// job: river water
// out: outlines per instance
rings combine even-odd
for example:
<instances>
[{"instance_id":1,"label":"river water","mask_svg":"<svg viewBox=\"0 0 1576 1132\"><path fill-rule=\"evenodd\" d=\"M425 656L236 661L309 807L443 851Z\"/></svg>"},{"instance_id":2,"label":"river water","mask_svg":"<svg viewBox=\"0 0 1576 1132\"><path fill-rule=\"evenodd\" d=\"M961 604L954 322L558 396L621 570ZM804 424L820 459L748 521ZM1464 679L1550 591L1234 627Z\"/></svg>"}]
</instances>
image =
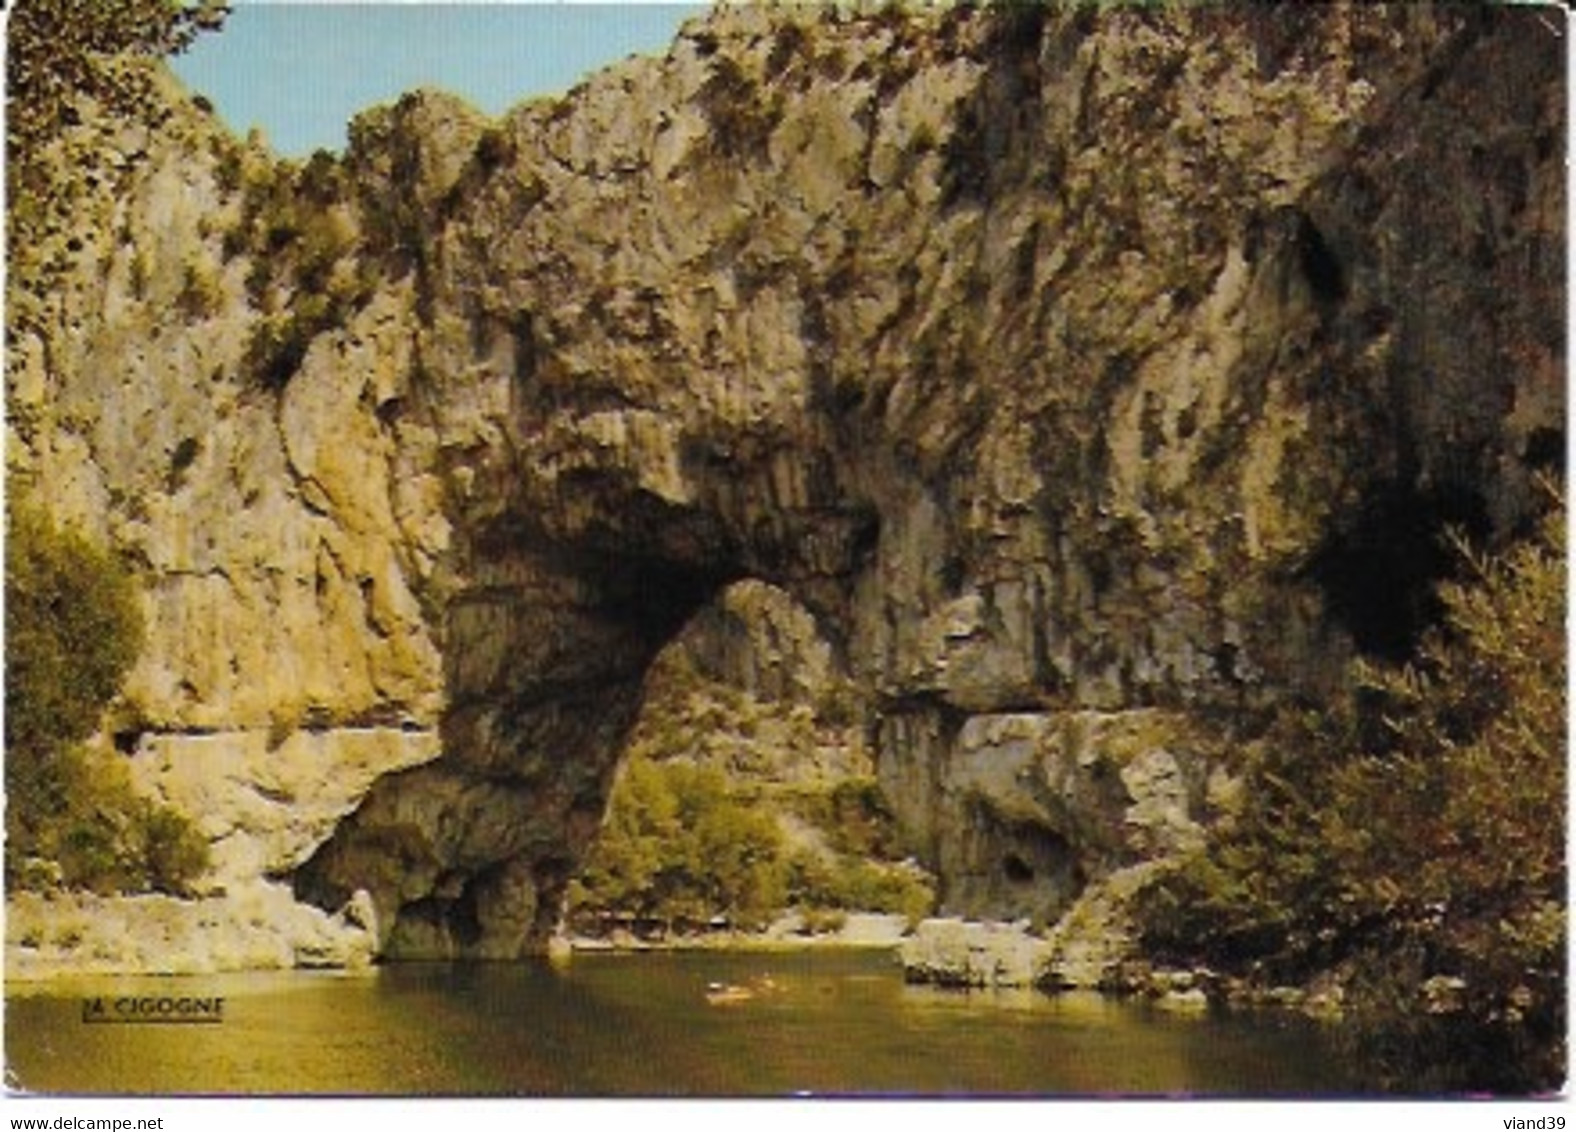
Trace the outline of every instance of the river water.
<instances>
[{"instance_id":1,"label":"river water","mask_svg":"<svg viewBox=\"0 0 1576 1132\"><path fill-rule=\"evenodd\" d=\"M906 986L890 954L807 950L799 953L578 954L566 964L406 964L359 974L287 972L176 978L106 978L8 988L4 1031L10 1086L45 1093L689 1097L837 1095L1094 1097L1098 1096L1312 1096L1342 1092L1346 1076L1318 1026L1291 1017L1174 1017L1144 1006L1080 994L1052 997L1033 992L958 992ZM93 1024L83 1011L95 1001L110 1014L127 998L223 998L218 1021L207 1024ZM707 1002L708 982L745 983L768 975L774 988L726 1005Z\"/></svg>"}]
</instances>

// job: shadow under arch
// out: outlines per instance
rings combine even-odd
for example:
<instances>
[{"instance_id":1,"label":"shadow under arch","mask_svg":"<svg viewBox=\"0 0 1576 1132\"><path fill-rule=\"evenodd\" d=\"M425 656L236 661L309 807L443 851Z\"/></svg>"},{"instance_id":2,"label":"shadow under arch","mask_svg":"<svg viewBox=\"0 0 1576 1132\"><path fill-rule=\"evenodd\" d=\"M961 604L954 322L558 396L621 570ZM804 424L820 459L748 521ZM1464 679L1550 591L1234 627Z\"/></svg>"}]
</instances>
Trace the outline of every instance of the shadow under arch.
<instances>
[{"instance_id":1,"label":"shadow under arch","mask_svg":"<svg viewBox=\"0 0 1576 1132\"><path fill-rule=\"evenodd\" d=\"M650 554L651 540L604 528L568 547L515 530L509 538L494 532L474 539L469 584L444 609L444 658L448 705L441 723L441 754L433 762L385 775L290 880L298 899L332 910L344 908L361 889L372 897L380 955L387 959L471 958L508 959L541 951L560 920L566 891L602 824L613 779L647 693L648 675L662 650L709 613L715 622L727 587L759 576L746 567L768 557L776 585L821 625L836 625L836 612L874 539L845 513L857 537L838 535L835 517L814 542L782 538L774 529L753 543L724 536L680 541L716 554ZM828 563L829 539L844 552Z\"/></svg>"}]
</instances>

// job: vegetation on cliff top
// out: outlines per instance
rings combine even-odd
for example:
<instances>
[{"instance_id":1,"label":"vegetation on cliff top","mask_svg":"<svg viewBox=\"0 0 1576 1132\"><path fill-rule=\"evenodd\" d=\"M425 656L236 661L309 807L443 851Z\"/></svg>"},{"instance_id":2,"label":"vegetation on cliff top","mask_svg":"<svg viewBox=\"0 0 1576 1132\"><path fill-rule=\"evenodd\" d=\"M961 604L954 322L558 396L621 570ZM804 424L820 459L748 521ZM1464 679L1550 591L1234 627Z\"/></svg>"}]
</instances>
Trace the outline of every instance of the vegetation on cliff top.
<instances>
[{"instance_id":1,"label":"vegetation on cliff top","mask_svg":"<svg viewBox=\"0 0 1576 1132\"><path fill-rule=\"evenodd\" d=\"M126 771L114 755L84 747L138 653L143 631L133 578L109 555L74 532L58 530L48 516L11 493L5 551L5 688L6 882L14 888L69 887L105 892L184 891L208 866L207 843L184 816L135 794Z\"/></svg>"},{"instance_id":2,"label":"vegetation on cliff top","mask_svg":"<svg viewBox=\"0 0 1576 1132\"><path fill-rule=\"evenodd\" d=\"M263 313L248 347L245 366L266 388L281 389L297 371L314 337L344 323L353 311L367 304L374 290L373 259L355 255L361 241L343 165L323 150L302 165L285 162L247 171L241 161L236 176L243 193L241 225L225 235L226 255L246 254L252 260L247 282L252 304Z\"/></svg>"},{"instance_id":3,"label":"vegetation on cliff top","mask_svg":"<svg viewBox=\"0 0 1576 1132\"><path fill-rule=\"evenodd\" d=\"M1428 635L1411 665L1393 668L1358 667L1352 693L1320 710L1286 717L1247 768L1242 810L1218 828L1208 848L1150 893L1143 911L1146 947L1158 958L1213 966L1274 981L1298 981L1329 970L1343 975L1355 1013L1384 1023L1364 1032L1365 1054L1410 1089L1558 1087L1565 1072L1565 516L1561 506L1546 517L1535 537L1493 558L1459 546L1470 580L1440 587L1446 624Z\"/></svg>"},{"instance_id":4,"label":"vegetation on cliff top","mask_svg":"<svg viewBox=\"0 0 1576 1132\"><path fill-rule=\"evenodd\" d=\"M173 115L154 59L183 50L201 32L219 27L227 10L220 0L28 0L14 6L6 25L6 229L8 244L6 333L13 344L28 331L47 341L55 326L64 278L69 278L86 250L84 237L94 230L86 218L113 198L128 170L145 158L147 150L129 153L111 141L127 127L168 132Z\"/></svg>"},{"instance_id":5,"label":"vegetation on cliff top","mask_svg":"<svg viewBox=\"0 0 1576 1132\"><path fill-rule=\"evenodd\" d=\"M158 103L147 73L134 66L135 60L172 54L185 49L199 33L219 27L226 12L221 0L28 0L15 6L7 25L7 178L12 223L32 213L17 206L31 193L47 193L52 188L50 168L37 160L40 150L79 119L78 99L89 98L114 115L138 121L157 113Z\"/></svg>"},{"instance_id":6,"label":"vegetation on cliff top","mask_svg":"<svg viewBox=\"0 0 1576 1132\"><path fill-rule=\"evenodd\" d=\"M134 117L148 107L150 92L141 77L120 67L117 56L164 56L184 50L200 32L217 28L223 21L226 6L219 0L26 0L15 7L8 24L7 85L7 126L11 160L43 143L76 118L75 98L86 95L118 115Z\"/></svg>"}]
</instances>

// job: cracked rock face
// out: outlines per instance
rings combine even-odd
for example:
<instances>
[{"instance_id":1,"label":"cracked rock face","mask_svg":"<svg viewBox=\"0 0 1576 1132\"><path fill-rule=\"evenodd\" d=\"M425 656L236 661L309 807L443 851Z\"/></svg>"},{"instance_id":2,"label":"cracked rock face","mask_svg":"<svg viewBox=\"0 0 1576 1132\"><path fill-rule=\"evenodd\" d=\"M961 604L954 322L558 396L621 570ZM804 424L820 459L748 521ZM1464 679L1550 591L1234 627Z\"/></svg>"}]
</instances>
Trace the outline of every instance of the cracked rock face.
<instances>
[{"instance_id":1,"label":"cracked rock face","mask_svg":"<svg viewBox=\"0 0 1576 1132\"><path fill-rule=\"evenodd\" d=\"M260 276L249 187L273 159L225 139L186 106L157 134L93 124L69 139L115 169L78 193L69 225L17 256L8 383L11 464L57 508L142 563L152 636L113 725L148 788L207 814L226 869L291 876L298 897L336 911L365 889L387 954L512 956L541 946L597 823L649 666L661 647L741 579L778 586L817 618L831 661L856 681L883 784L952 912L1054 922L1095 882L1193 843L1226 752L1287 699L1318 697L1357 651L1396 656L1421 630L1434 535L1448 522L1499 538L1527 515L1536 472L1563 450L1563 62L1535 11L1403 5L1306 9L724 10L689 26L663 59L635 59L493 123L441 94L419 93L358 119L330 212L344 245L322 277L361 287L330 319L301 315L316 279L290 244ZM302 340L261 378L249 342L293 316Z\"/></svg>"}]
</instances>

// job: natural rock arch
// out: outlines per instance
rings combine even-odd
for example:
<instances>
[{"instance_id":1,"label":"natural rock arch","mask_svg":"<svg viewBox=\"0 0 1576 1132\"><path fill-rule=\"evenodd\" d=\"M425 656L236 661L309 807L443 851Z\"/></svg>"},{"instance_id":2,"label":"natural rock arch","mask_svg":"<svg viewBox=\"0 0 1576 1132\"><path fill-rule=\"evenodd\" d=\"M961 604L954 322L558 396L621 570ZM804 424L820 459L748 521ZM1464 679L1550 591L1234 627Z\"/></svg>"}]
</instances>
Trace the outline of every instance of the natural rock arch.
<instances>
[{"instance_id":1,"label":"natural rock arch","mask_svg":"<svg viewBox=\"0 0 1576 1132\"><path fill-rule=\"evenodd\" d=\"M542 945L565 880L595 827L650 658L726 583L752 577L780 586L817 615L859 685L884 787L955 912L1054 919L1093 884L1194 838L1219 749L1252 741L1268 710L1327 690L1355 650L1404 653L1428 612L1411 599L1432 574L1386 549L1393 515L1410 516L1409 546L1427 545L1439 521L1473 519L1491 539L1515 531L1564 435L1564 59L1533 9L1398 5L1310 8L1289 37L1252 11L1196 7L963 7L942 10L728 7L689 27L664 59L633 60L492 123L444 95L416 94L357 120L346 155L293 170L226 135L178 92L160 129L86 119L71 143L111 159L60 193L40 239L13 248L7 461L70 519L124 550L146 573L152 645L129 680L115 732L142 786L207 821L220 885L279 879L330 910L368 889L392 954L515 955ZM1380 626L1353 624L1377 608L1406 614Z\"/></svg>"},{"instance_id":2,"label":"natural rock arch","mask_svg":"<svg viewBox=\"0 0 1576 1132\"><path fill-rule=\"evenodd\" d=\"M838 638L863 689L889 792L956 910L1055 919L1092 880L1194 839L1216 751L1247 738L1267 707L1339 680L1354 637L1341 611L1386 603L1330 582L1361 575L1363 498L1457 498L1492 531L1511 527L1531 496L1527 438L1561 414L1549 367L1502 362L1558 356L1537 309L1558 299L1558 269L1537 251L1557 224L1558 164L1534 136L1466 125L1556 116L1557 58L1501 25L1346 10L1327 19L1328 54L1242 90L1181 67L1155 96L1222 121L1299 116L1311 132L1241 147L1229 131L1201 134L1194 164L1168 162L1168 117L1101 85L1146 35L1185 61L1190 13L1051 11L1032 24L960 11L906 22L856 19L831 37L905 36L919 65L887 92L805 71L791 114L772 93L786 21L757 11L717 17L727 35L682 38L668 58L594 79L570 110L531 108L487 129L444 99L416 98L365 122L348 160L368 201L392 194L421 254L410 275L411 365L378 416L406 467L438 471L451 539L421 590L445 661L441 759L385 776L295 879L298 894L329 907L370 889L392 954L514 955L541 945L603 802L651 657L728 581L758 577L792 593ZM1446 203L1483 178L1506 214L1476 236L1477 266L1467 275L1439 258L1457 240ZM1402 24L1424 49L1392 56L1351 44ZM1455 179L1407 176L1397 153L1422 153ZM1507 53L1550 83L1501 84ZM1448 78L1424 72L1443 43L1456 43ZM1485 155L1464 167L1454 156L1465 128ZM1251 40L1251 21L1222 20L1214 31ZM1115 171L1098 136L1133 150ZM649 119L618 116L630 104L668 107ZM717 132L753 123L743 150ZM1499 335L1463 333L1486 316Z\"/></svg>"},{"instance_id":3,"label":"natural rock arch","mask_svg":"<svg viewBox=\"0 0 1576 1132\"><path fill-rule=\"evenodd\" d=\"M371 891L384 930L384 952L393 957L452 955L505 958L538 948L556 924L565 888L602 819L612 775L642 701L645 677L654 659L728 584L746 578L744 562L763 553L790 567L772 581L817 603L825 615L842 599L873 544L858 526L872 520L847 506L828 509L799 550L728 535L664 545L639 522L631 533L602 528L578 546L567 541L533 549L531 536L512 526L506 537L490 529L470 548L468 584L447 605L444 650L448 705L440 728L443 756L435 762L385 776L293 881L300 897L335 909L360 888ZM609 517L637 516L642 501L602 497ZM661 538L685 523L681 512ZM684 546L702 553L680 557Z\"/></svg>"}]
</instances>

